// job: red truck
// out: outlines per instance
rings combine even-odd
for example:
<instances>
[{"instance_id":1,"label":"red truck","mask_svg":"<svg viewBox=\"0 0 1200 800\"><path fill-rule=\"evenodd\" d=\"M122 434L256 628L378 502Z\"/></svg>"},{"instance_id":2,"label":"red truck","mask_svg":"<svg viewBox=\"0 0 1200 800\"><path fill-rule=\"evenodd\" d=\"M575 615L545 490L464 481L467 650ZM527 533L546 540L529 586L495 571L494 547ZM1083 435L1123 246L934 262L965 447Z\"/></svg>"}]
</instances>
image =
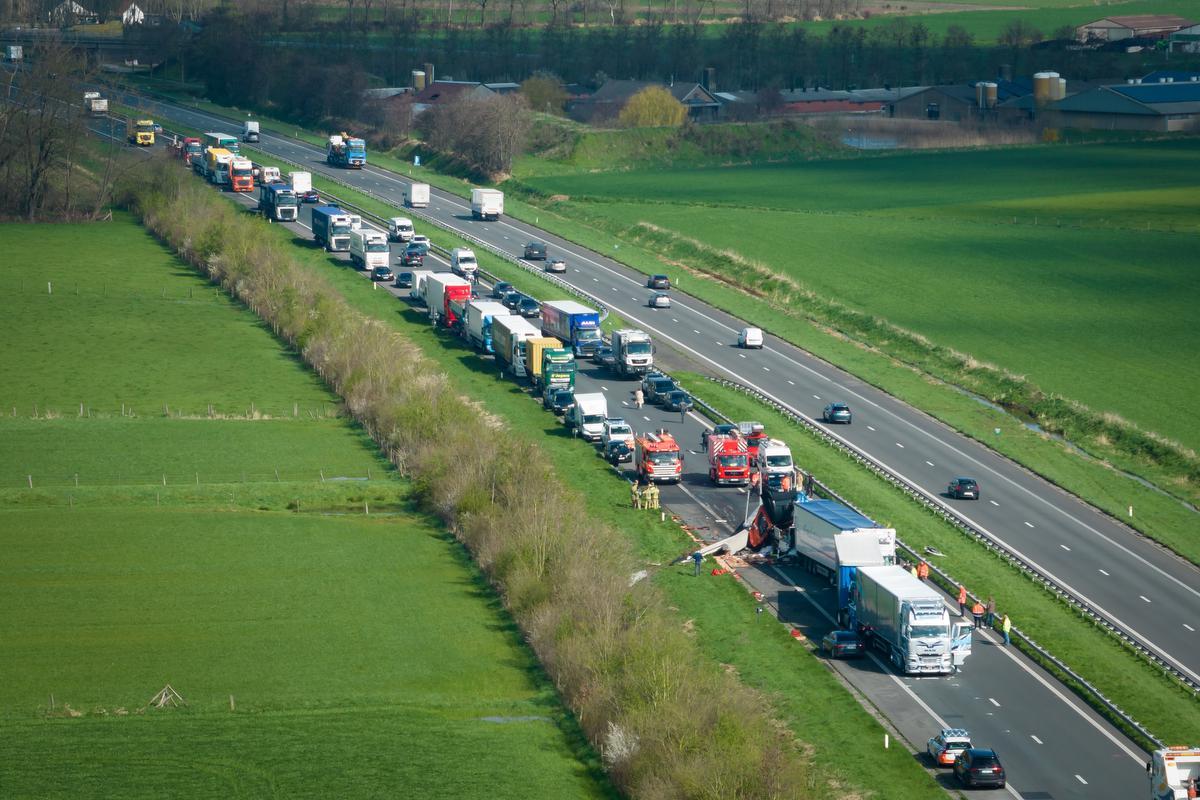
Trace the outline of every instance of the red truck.
<instances>
[{"instance_id":1,"label":"red truck","mask_svg":"<svg viewBox=\"0 0 1200 800\"><path fill-rule=\"evenodd\" d=\"M671 434L664 429L639 436L635 438L635 467L639 482L666 482L677 483L681 480L683 463L683 452Z\"/></svg>"},{"instance_id":2,"label":"red truck","mask_svg":"<svg viewBox=\"0 0 1200 800\"><path fill-rule=\"evenodd\" d=\"M178 155L186 166L192 166L193 160L203 160L203 150L200 139L193 137L185 137L180 142L178 146Z\"/></svg>"},{"instance_id":3,"label":"red truck","mask_svg":"<svg viewBox=\"0 0 1200 800\"><path fill-rule=\"evenodd\" d=\"M767 441L768 438L763 424L759 422L738 422L738 428L745 440L749 457L752 463L757 459L759 444Z\"/></svg>"},{"instance_id":4,"label":"red truck","mask_svg":"<svg viewBox=\"0 0 1200 800\"><path fill-rule=\"evenodd\" d=\"M750 481L750 471L747 441L736 432L731 435L711 435L707 438L709 469L709 476L715 485L748 485Z\"/></svg>"}]
</instances>

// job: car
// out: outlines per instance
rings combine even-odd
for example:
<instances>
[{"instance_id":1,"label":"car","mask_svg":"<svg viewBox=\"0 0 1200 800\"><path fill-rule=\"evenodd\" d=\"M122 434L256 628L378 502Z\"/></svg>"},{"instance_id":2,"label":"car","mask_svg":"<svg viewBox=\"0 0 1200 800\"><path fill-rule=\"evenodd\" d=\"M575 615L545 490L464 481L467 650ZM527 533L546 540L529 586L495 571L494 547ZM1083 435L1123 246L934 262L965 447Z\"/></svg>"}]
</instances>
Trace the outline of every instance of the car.
<instances>
[{"instance_id":1,"label":"car","mask_svg":"<svg viewBox=\"0 0 1200 800\"><path fill-rule=\"evenodd\" d=\"M747 327L739 330L738 342L738 346L744 349L749 349L754 348L759 349L763 349L764 339L763 332L760 328L752 327Z\"/></svg>"},{"instance_id":2,"label":"car","mask_svg":"<svg viewBox=\"0 0 1200 800\"><path fill-rule=\"evenodd\" d=\"M655 274L648 277L646 285L649 288L661 290L670 290L670 281L668 276L664 274Z\"/></svg>"},{"instance_id":3,"label":"car","mask_svg":"<svg viewBox=\"0 0 1200 800\"><path fill-rule=\"evenodd\" d=\"M568 268L564 259L557 257L547 261L545 267L545 271L549 273L565 273Z\"/></svg>"},{"instance_id":4,"label":"car","mask_svg":"<svg viewBox=\"0 0 1200 800\"><path fill-rule=\"evenodd\" d=\"M423 245L414 243L411 243L405 247L399 260L402 266L417 267L423 266L425 256L428 248Z\"/></svg>"},{"instance_id":5,"label":"car","mask_svg":"<svg viewBox=\"0 0 1200 800\"><path fill-rule=\"evenodd\" d=\"M314 189L310 189L301 193L299 198L301 203L320 203L320 198L319 193Z\"/></svg>"},{"instance_id":6,"label":"car","mask_svg":"<svg viewBox=\"0 0 1200 800\"><path fill-rule=\"evenodd\" d=\"M684 390L677 388L663 395L662 404L667 410L684 412L689 411L694 407L694 402L691 396Z\"/></svg>"},{"instance_id":7,"label":"car","mask_svg":"<svg viewBox=\"0 0 1200 800\"><path fill-rule=\"evenodd\" d=\"M408 271L401 271L396 274L394 285L397 288L412 288L414 279L415 277L413 273Z\"/></svg>"},{"instance_id":8,"label":"car","mask_svg":"<svg viewBox=\"0 0 1200 800\"><path fill-rule=\"evenodd\" d=\"M371 281L393 281L395 277L391 269L386 266L379 266L374 268L371 274Z\"/></svg>"},{"instance_id":9,"label":"car","mask_svg":"<svg viewBox=\"0 0 1200 800\"><path fill-rule=\"evenodd\" d=\"M411 244L419 244L424 246L427 252L432 245L427 235L414 234L411 240Z\"/></svg>"},{"instance_id":10,"label":"car","mask_svg":"<svg viewBox=\"0 0 1200 800\"><path fill-rule=\"evenodd\" d=\"M946 493L951 497L957 499L968 499L979 500L981 495L978 482L974 479L966 477L958 477L951 480Z\"/></svg>"},{"instance_id":11,"label":"car","mask_svg":"<svg viewBox=\"0 0 1200 800\"><path fill-rule=\"evenodd\" d=\"M543 398L543 407L559 415L565 415L575 404L574 394L572 390L555 386L548 386L544 389Z\"/></svg>"},{"instance_id":12,"label":"car","mask_svg":"<svg viewBox=\"0 0 1200 800\"><path fill-rule=\"evenodd\" d=\"M504 295L501 299L501 303L506 307L512 310L516 311L520 305L521 301L525 298L525 295L518 291L513 290Z\"/></svg>"},{"instance_id":13,"label":"car","mask_svg":"<svg viewBox=\"0 0 1200 800\"><path fill-rule=\"evenodd\" d=\"M644 382L643 381L645 402L652 403L662 403L666 395L679 388L673 379L662 375L658 375Z\"/></svg>"},{"instance_id":14,"label":"car","mask_svg":"<svg viewBox=\"0 0 1200 800\"><path fill-rule=\"evenodd\" d=\"M633 449L626 442L619 440L615 440L604 444L602 452L606 460L615 467L619 466L622 462L633 461Z\"/></svg>"},{"instance_id":15,"label":"car","mask_svg":"<svg viewBox=\"0 0 1200 800\"><path fill-rule=\"evenodd\" d=\"M972 747L961 752L955 760L953 768L955 776L964 787L972 788L982 786L1003 789L1006 785L1006 774L998 756L993 749Z\"/></svg>"},{"instance_id":16,"label":"car","mask_svg":"<svg viewBox=\"0 0 1200 800\"><path fill-rule=\"evenodd\" d=\"M155 134L163 134L163 129L162 125L158 123L154 123L152 127Z\"/></svg>"},{"instance_id":17,"label":"car","mask_svg":"<svg viewBox=\"0 0 1200 800\"><path fill-rule=\"evenodd\" d=\"M522 316L528 318L535 318L540 316L541 308L540 303L535 299L527 296L523 296L515 310Z\"/></svg>"},{"instance_id":18,"label":"car","mask_svg":"<svg viewBox=\"0 0 1200 800\"><path fill-rule=\"evenodd\" d=\"M601 436L601 441L602 445L606 445L611 442L617 441L621 441L625 442L632 447L634 443L634 433L632 427L622 418L607 418L604 424Z\"/></svg>"},{"instance_id":19,"label":"car","mask_svg":"<svg viewBox=\"0 0 1200 800\"><path fill-rule=\"evenodd\" d=\"M547 244L541 241L535 240L525 244L523 258L527 260L543 260L547 258Z\"/></svg>"},{"instance_id":20,"label":"car","mask_svg":"<svg viewBox=\"0 0 1200 800\"><path fill-rule=\"evenodd\" d=\"M960 753L972 747L970 735L965 729L953 728L944 728L936 736L929 739L927 743L927 751L935 766L942 767L952 767Z\"/></svg>"},{"instance_id":21,"label":"car","mask_svg":"<svg viewBox=\"0 0 1200 800\"><path fill-rule=\"evenodd\" d=\"M706 429L701 433L700 442L703 449L707 450L709 437L714 435L721 436L729 435L739 431L737 424L718 424L710 431Z\"/></svg>"},{"instance_id":22,"label":"car","mask_svg":"<svg viewBox=\"0 0 1200 800\"><path fill-rule=\"evenodd\" d=\"M612 354L612 349L610 345L602 344L597 346L591 357L591 361L598 364L602 363L605 355Z\"/></svg>"},{"instance_id":23,"label":"car","mask_svg":"<svg viewBox=\"0 0 1200 800\"><path fill-rule=\"evenodd\" d=\"M824 408L823 415L824 422L829 423L839 423L848 425L852 423L852 414L848 404L841 402L834 402L829 404Z\"/></svg>"},{"instance_id":24,"label":"car","mask_svg":"<svg viewBox=\"0 0 1200 800\"><path fill-rule=\"evenodd\" d=\"M648 306L652 308L658 308L669 309L671 306L670 296L662 292L658 292L651 295L648 301Z\"/></svg>"},{"instance_id":25,"label":"car","mask_svg":"<svg viewBox=\"0 0 1200 800\"><path fill-rule=\"evenodd\" d=\"M511 283L504 281L498 281L493 287L490 296L495 299L501 299L508 293L514 291L514 288Z\"/></svg>"},{"instance_id":26,"label":"car","mask_svg":"<svg viewBox=\"0 0 1200 800\"><path fill-rule=\"evenodd\" d=\"M865 647L861 638L855 631L847 630L835 630L828 633L822 638L819 649L822 654L828 653L831 658L848 657L857 657L865 655Z\"/></svg>"},{"instance_id":27,"label":"car","mask_svg":"<svg viewBox=\"0 0 1200 800\"><path fill-rule=\"evenodd\" d=\"M617 357L616 352L610 347L604 346L597 349L596 353L593 357L593 361L600 366L610 369L615 369L617 364Z\"/></svg>"}]
</instances>

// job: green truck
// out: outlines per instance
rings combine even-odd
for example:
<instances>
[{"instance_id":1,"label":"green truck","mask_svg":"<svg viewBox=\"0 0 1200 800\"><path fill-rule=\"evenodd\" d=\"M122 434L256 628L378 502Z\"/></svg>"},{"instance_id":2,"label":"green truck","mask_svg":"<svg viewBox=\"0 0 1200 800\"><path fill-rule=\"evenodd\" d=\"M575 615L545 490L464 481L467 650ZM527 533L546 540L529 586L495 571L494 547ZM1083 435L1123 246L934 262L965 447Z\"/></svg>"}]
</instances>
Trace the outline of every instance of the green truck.
<instances>
[{"instance_id":1,"label":"green truck","mask_svg":"<svg viewBox=\"0 0 1200 800\"><path fill-rule=\"evenodd\" d=\"M577 368L572 350L568 348L543 348L541 352L541 363L539 372L534 375L534 382L535 390L540 392L547 386L570 389L574 388Z\"/></svg>"}]
</instances>

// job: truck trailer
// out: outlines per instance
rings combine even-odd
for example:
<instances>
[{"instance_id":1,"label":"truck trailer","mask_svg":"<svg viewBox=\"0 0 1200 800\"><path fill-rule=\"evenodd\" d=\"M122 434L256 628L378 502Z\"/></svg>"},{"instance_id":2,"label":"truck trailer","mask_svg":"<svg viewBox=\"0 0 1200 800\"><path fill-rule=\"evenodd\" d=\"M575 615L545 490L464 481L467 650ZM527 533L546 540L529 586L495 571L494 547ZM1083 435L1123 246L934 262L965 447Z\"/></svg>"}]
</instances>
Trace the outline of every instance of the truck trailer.
<instances>
[{"instance_id":1,"label":"truck trailer","mask_svg":"<svg viewBox=\"0 0 1200 800\"><path fill-rule=\"evenodd\" d=\"M541 305L541 320L542 330L545 335L557 338L570 346L577 357L591 357L602 342L600 327L600 313L578 302L567 300L543 301Z\"/></svg>"},{"instance_id":2,"label":"truck trailer","mask_svg":"<svg viewBox=\"0 0 1200 800\"><path fill-rule=\"evenodd\" d=\"M372 270L380 266L385 267L389 266L390 249L388 244L386 235L377 230L366 227L350 231L349 250L352 264L361 269Z\"/></svg>"},{"instance_id":3,"label":"truck trailer","mask_svg":"<svg viewBox=\"0 0 1200 800\"><path fill-rule=\"evenodd\" d=\"M105 116L108 112L108 100L102 97L99 92L93 91L84 92L83 99L85 112L94 117Z\"/></svg>"},{"instance_id":4,"label":"truck trailer","mask_svg":"<svg viewBox=\"0 0 1200 800\"><path fill-rule=\"evenodd\" d=\"M654 349L651 338L646 332L635 329L623 329L612 332L612 346L615 357L615 367L618 374L624 376L636 376L645 375L653 366L653 357Z\"/></svg>"},{"instance_id":5,"label":"truck trailer","mask_svg":"<svg viewBox=\"0 0 1200 800\"><path fill-rule=\"evenodd\" d=\"M327 144L327 163L332 166L354 169L361 169L365 166L367 158L365 140L358 138L353 138L344 132L339 135L330 135Z\"/></svg>"},{"instance_id":6,"label":"truck trailer","mask_svg":"<svg viewBox=\"0 0 1200 800\"><path fill-rule=\"evenodd\" d=\"M310 172L304 171L293 171L288 173L288 181L292 187L298 198L307 192L312 191L312 177Z\"/></svg>"},{"instance_id":7,"label":"truck trailer","mask_svg":"<svg viewBox=\"0 0 1200 800\"><path fill-rule=\"evenodd\" d=\"M528 373L527 360L527 340L540 336L540 331L522 316L493 317L492 331L494 355L502 371L519 378L526 377Z\"/></svg>"},{"instance_id":8,"label":"truck trailer","mask_svg":"<svg viewBox=\"0 0 1200 800\"><path fill-rule=\"evenodd\" d=\"M466 307L466 317L464 327L464 336L470 344L478 349L488 353L494 352L493 337L493 330L494 320L498 317L512 316L512 312L500 302L485 300L471 300Z\"/></svg>"},{"instance_id":9,"label":"truck trailer","mask_svg":"<svg viewBox=\"0 0 1200 800\"><path fill-rule=\"evenodd\" d=\"M474 219L493 221L497 220L502 216L504 207L503 200L503 193L498 190L491 189L473 188L471 199L472 215Z\"/></svg>"},{"instance_id":10,"label":"truck trailer","mask_svg":"<svg viewBox=\"0 0 1200 800\"><path fill-rule=\"evenodd\" d=\"M405 207L416 208L424 208L428 206L430 199L430 188L428 183L412 183L404 192L403 199Z\"/></svg>"},{"instance_id":11,"label":"truck trailer","mask_svg":"<svg viewBox=\"0 0 1200 800\"><path fill-rule=\"evenodd\" d=\"M208 147L205 152L205 156L203 173L206 180L215 185L228 185L230 178L229 165L235 154L222 148Z\"/></svg>"},{"instance_id":12,"label":"truck trailer","mask_svg":"<svg viewBox=\"0 0 1200 800\"><path fill-rule=\"evenodd\" d=\"M886 653L895 667L905 674L952 674L970 653L973 622L952 622L946 605L939 593L899 566L860 566L850 596L850 617L867 643Z\"/></svg>"},{"instance_id":13,"label":"truck trailer","mask_svg":"<svg viewBox=\"0 0 1200 800\"><path fill-rule=\"evenodd\" d=\"M264 184L259 187L259 210L265 218L272 221L293 222L298 219L298 200L291 186L280 183Z\"/></svg>"},{"instance_id":14,"label":"truck trailer","mask_svg":"<svg viewBox=\"0 0 1200 800\"><path fill-rule=\"evenodd\" d=\"M242 141L249 143L254 143L259 141L260 130L258 121L250 120L246 120L243 125Z\"/></svg>"},{"instance_id":15,"label":"truck trailer","mask_svg":"<svg viewBox=\"0 0 1200 800\"><path fill-rule=\"evenodd\" d=\"M205 146L208 147L224 149L234 153L239 153L239 142L236 136L219 132L206 132L203 136Z\"/></svg>"},{"instance_id":16,"label":"truck trailer","mask_svg":"<svg viewBox=\"0 0 1200 800\"><path fill-rule=\"evenodd\" d=\"M350 235L352 230L350 215L338 207L334 206L317 206L312 213L312 227L314 239L330 252L349 251Z\"/></svg>"},{"instance_id":17,"label":"truck trailer","mask_svg":"<svg viewBox=\"0 0 1200 800\"><path fill-rule=\"evenodd\" d=\"M452 329L459 321L457 316L451 310L450 305L452 301L464 301L470 299L472 284L459 276L445 273L431 273L424 281L424 296L431 323Z\"/></svg>"}]
</instances>

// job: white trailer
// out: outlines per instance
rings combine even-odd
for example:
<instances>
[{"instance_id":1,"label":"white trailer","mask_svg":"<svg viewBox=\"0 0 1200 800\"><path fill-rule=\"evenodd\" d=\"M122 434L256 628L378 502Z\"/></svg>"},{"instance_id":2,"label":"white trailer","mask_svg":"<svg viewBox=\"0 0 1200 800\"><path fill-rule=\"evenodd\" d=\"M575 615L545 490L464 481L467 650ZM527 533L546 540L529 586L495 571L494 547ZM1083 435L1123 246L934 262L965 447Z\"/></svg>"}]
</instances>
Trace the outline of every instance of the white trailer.
<instances>
[{"instance_id":1,"label":"white trailer","mask_svg":"<svg viewBox=\"0 0 1200 800\"><path fill-rule=\"evenodd\" d=\"M412 285L409 292L409 299L424 302L424 283L427 278L434 273L430 270L417 270L412 272L413 276Z\"/></svg>"},{"instance_id":2,"label":"white trailer","mask_svg":"<svg viewBox=\"0 0 1200 800\"><path fill-rule=\"evenodd\" d=\"M370 228L361 228L351 231L349 249L351 261L356 267L372 270L378 267L389 267L389 256L390 252L387 237L380 231Z\"/></svg>"},{"instance_id":3,"label":"white trailer","mask_svg":"<svg viewBox=\"0 0 1200 800\"><path fill-rule=\"evenodd\" d=\"M430 188L428 184L424 183L412 183L404 192L403 200L406 207L415 208L424 208L428 206L430 199Z\"/></svg>"},{"instance_id":4,"label":"white trailer","mask_svg":"<svg viewBox=\"0 0 1200 800\"><path fill-rule=\"evenodd\" d=\"M575 404L567 413L564 420L568 428L574 430L583 438L589 441L600 441L604 433L608 410L606 396L601 392L575 395Z\"/></svg>"},{"instance_id":5,"label":"white trailer","mask_svg":"<svg viewBox=\"0 0 1200 800\"><path fill-rule=\"evenodd\" d=\"M475 219L488 220L497 220L502 216L504 208L504 200L502 191L491 189L473 188L471 197L472 215Z\"/></svg>"},{"instance_id":6,"label":"white trailer","mask_svg":"<svg viewBox=\"0 0 1200 800\"><path fill-rule=\"evenodd\" d=\"M93 91L84 92L83 98L85 110L92 116L102 116L108 113L108 100L102 97L99 92Z\"/></svg>"},{"instance_id":7,"label":"white trailer","mask_svg":"<svg viewBox=\"0 0 1200 800\"><path fill-rule=\"evenodd\" d=\"M437 322L447 315L447 288L454 286L465 286L468 297L469 295L471 283L461 277L447 273L432 273L423 280L423 296L432 321ZM462 294L461 290L450 294Z\"/></svg>"},{"instance_id":8,"label":"white trailer","mask_svg":"<svg viewBox=\"0 0 1200 800\"><path fill-rule=\"evenodd\" d=\"M243 125L242 142L258 142L260 133L259 122L252 120L246 120Z\"/></svg>"},{"instance_id":9,"label":"white trailer","mask_svg":"<svg viewBox=\"0 0 1200 800\"><path fill-rule=\"evenodd\" d=\"M288 173L288 180L294 191L298 197L313 189L311 172L303 171L293 171Z\"/></svg>"},{"instance_id":10,"label":"white trailer","mask_svg":"<svg viewBox=\"0 0 1200 800\"><path fill-rule=\"evenodd\" d=\"M478 349L489 353L493 352L493 337L492 330L495 320L500 317L512 316L512 311L499 302L492 300L472 300L465 305L465 317L464 334L469 343Z\"/></svg>"},{"instance_id":11,"label":"white trailer","mask_svg":"<svg viewBox=\"0 0 1200 800\"><path fill-rule=\"evenodd\" d=\"M949 674L956 671L970 651L973 622L951 622L948 608L939 594L902 567L893 565L860 567L853 595L852 612L859 628L868 642L888 654L893 665L904 674Z\"/></svg>"}]
</instances>

